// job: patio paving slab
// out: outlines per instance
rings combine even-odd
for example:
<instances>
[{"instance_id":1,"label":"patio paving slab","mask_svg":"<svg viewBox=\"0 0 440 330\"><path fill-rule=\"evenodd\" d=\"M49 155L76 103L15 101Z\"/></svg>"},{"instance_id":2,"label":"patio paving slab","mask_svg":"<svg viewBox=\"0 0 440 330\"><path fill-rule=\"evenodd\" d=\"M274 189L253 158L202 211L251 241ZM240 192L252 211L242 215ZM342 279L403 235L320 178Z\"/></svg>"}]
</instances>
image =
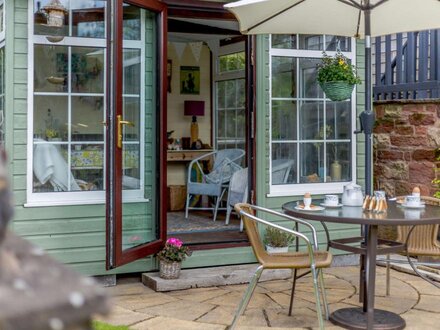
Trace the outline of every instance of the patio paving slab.
<instances>
[{"instance_id":1,"label":"patio paving slab","mask_svg":"<svg viewBox=\"0 0 440 330\"><path fill-rule=\"evenodd\" d=\"M195 288L186 290L158 293L146 288L138 281L126 282L119 288L106 288L113 296L114 312L108 317L99 319L105 322L116 325L124 324L135 330L199 329L208 330L225 330L230 323L246 288L247 284L220 286L209 288ZM259 284L245 313L240 319L238 329L249 330L281 329L285 330L304 329L318 329L315 305L310 275L298 280L292 317L287 316L292 279L268 281ZM385 269L379 266L377 278L376 307L399 313L407 321L407 329L436 329L440 323L440 290L413 275L391 271L391 296L385 296ZM357 267L328 268L325 272L325 280L330 306L330 312L345 307L360 306L357 286L359 271ZM342 329L326 321L326 329Z\"/></svg>"}]
</instances>

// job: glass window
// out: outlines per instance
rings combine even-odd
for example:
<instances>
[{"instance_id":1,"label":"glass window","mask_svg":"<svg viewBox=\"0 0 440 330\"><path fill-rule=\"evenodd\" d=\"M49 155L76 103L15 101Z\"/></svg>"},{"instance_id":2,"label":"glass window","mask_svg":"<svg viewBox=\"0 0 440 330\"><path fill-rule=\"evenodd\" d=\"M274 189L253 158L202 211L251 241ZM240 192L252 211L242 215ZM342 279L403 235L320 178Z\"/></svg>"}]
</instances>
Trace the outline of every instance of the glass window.
<instances>
[{"instance_id":1,"label":"glass window","mask_svg":"<svg viewBox=\"0 0 440 330\"><path fill-rule=\"evenodd\" d=\"M5 138L5 83L5 49L4 45L0 47L0 146L4 146Z\"/></svg>"},{"instance_id":2,"label":"glass window","mask_svg":"<svg viewBox=\"0 0 440 330\"><path fill-rule=\"evenodd\" d=\"M32 135L32 158L33 170L31 191L35 194L50 193L73 193L68 196L77 196L85 191L104 200L106 166L105 147L106 92L105 88L106 68L106 1L94 0L43 0L34 2L34 12L33 58L30 64L33 74L33 99L31 111L33 112ZM144 91L141 87L145 81L143 73L145 66L145 43L147 32L153 29L142 22L141 10L135 7L124 4L124 37L130 40L130 48L124 49L123 62L123 105L124 119L134 123L134 127L124 126L123 156L124 180L124 190L141 191L144 165L141 161L141 146L145 136L141 134L146 111L142 108ZM64 38L63 45L59 45L60 37ZM0 105L3 98L0 93Z\"/></svg>"},{"instance_id":3,"label":"glass window","mask_svg":"<svg viewBox=\"0 0 440 330\"><path fill-rule=\"evenodd\" d=\"M66 37L64 36L91 38L105 38L106 1L100 0L34 0L34 34L36 35Z\"/></svg>"},{"instance_id":4,"label":"glass window","mask_svg":"<svg viewBox=\"0 0 440 330\"><path fill-rule=\"evenodd\" d=\"M228 54L219 56L218 61L218 79L222 79L216 82L216 141L218 149L235 148L245 149L245 125L246 121L245 114L245 80L244 76L245 62L245 52L235 52Z\"/></svg>"},{"instance_id":5,"label":"glass window","mask_svg":"<svg viewBox=\"0 0 440 330\"><path fill-rule=\"evenodd\" d=\"M352 134L352 121L354 99L341 102L333 102L326 98L316 79L317 73L317 65L320 61L316 54L316 50L332 50L341 49L347 57L353 58L351 38L321 35L272 35L271 40L271 146L271 180L272 187L287 185L346 182L352 180L352 149L353 145ZM307 50L313 51L308 55Z\"/></svg>"}]
</instances>

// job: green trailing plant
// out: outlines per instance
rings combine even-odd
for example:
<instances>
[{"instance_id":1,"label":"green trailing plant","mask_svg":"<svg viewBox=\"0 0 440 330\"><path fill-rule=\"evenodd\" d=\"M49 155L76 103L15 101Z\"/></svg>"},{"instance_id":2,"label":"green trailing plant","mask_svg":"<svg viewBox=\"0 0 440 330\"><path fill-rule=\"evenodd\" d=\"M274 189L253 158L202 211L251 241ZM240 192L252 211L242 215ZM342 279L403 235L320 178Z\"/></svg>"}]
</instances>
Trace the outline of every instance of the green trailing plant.
<instances>
[{"instance_id":1,"label":"green trailing plant","mask_svg":"<svg viewBox=\"0 0 440 330\"><path fill-rule=\"evenodd\" d=\"M265 232L263 240L264 244L268 246L275 247L284 247L288 246L294 241L295 237L292 235L276 228L268 227Z\"/></svg>"},{"instance_id":2,"label":"green trailing plant","mask_svg":"<svg viewBox=\"0 0 440 330\"><path fill-rule=\"evenodd\" d=\"M323 52L323 57L321 62L318 66L318 74L317 79L319 83L331 82L336 81L344 81L352 85L359 84L362 82L356 71L356 67L350 63L348 59L339 51L338 51L334 57L330 56Z\"/></svg>"},{"instance_id":3,"label":"green trailing plant","mask_svg":"<svg viewBox=\"0 0 440 330\"><path fill-rule=\"evenodd\" d=\"M435 172L436 178L431 182L437 186L437 190L434 194L434 197L440 199L440 166L439 168L437 164L436 170L435 168L436 174ZM439 148L435 150L436 160L439 161L440 161L440 148Z\"/></svg>"}]
</instances>

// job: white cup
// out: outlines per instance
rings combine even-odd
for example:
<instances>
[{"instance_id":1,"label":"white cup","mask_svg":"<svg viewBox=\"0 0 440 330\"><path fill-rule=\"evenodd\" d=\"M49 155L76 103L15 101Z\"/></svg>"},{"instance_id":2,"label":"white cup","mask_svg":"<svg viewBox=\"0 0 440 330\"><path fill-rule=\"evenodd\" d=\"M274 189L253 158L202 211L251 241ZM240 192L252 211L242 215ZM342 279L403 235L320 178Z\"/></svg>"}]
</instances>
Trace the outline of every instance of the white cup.
<instances>
[{"instance_id":1,"label":"white cup","mask_svg":"<svg viewBox=\"0 0 440 330\"><path fill-rule=\"evenodd\" d=\"M421 201L420 196L410 195L409 195L405 197L405 204L408 206L419 206L421 205Z\"/></svg>"},{"instance_id":2,"label":"white cup","mask_svg":"<svg viewBox=\"0 0 440 330\"><path fill-rule=\"evenodd\" d=\"M310 209L311 204L312 200L312 198L310 197L308 198L304 198L303 201L304 205L304 209Z\"/></svg>"},{"instance_id":3,"label":"white cup","mask_svg":"<svg viewBox=\"0 0 440 330\"><path fill-rule=\"evenodd\" d=\"M339 203L339 199L337 195L325 195L325 197L324 204L330 206L337 206Z\"/></svg>"}]
</instances>

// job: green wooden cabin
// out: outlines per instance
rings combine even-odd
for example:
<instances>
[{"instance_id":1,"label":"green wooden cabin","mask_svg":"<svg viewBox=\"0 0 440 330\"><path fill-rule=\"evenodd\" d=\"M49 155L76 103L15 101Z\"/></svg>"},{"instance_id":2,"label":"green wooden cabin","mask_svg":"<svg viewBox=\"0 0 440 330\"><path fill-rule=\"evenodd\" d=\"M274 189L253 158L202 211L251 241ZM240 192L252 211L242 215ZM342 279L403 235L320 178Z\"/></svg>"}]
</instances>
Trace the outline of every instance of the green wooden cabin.
<instances>
[{"instance_id":1,"label":"green wooden cabin","mask_svg":"<svg viewBox=\"0 0 440 330\"><path fill-rule=\"evenodd\" d=\"M167 162L167 131L174 130L174 138L189 136L190 118L183 115L183 103L187 100L204 100L205 115L199 118L199 138L210 148L241 147L248 153L245 162L252 169L251 195L258 205L279 209L284 202L300 198L306 190L317 196L328 193L340 193L347 182L364 180L363 140L354 134L357 116L364 104L362 88L354 92L351 100L340 102L326 100L315 79L317 65L324 49L331 54L340 49L361 69L364 62L361 44L354 39L323 35L316 36L286 35L248 37L239 35L237 23L230 14L222 9L220 1L134 0L130 1L44 0L0 0L0 70L0 105L1 139L8 153L16 209L12 230L48 251L53 257L85 274L96 275L148 271L158 269L153 254L159 249L167 235L167 187L185 186L185 162ZM220 244L196 244L193 256L184 262L184 267L200 267L254 262L251 248L244 242L230 244L224 241ZM334 225L331 233L339 237L357 235L360 228ZM185 76L189 71L195 75L195 88L185 89ZM275 171L287 162L290 166L288 175L278 178ZM340 162L339 173L331 172L335 159Z\"/></svg>"}]
</instances>

